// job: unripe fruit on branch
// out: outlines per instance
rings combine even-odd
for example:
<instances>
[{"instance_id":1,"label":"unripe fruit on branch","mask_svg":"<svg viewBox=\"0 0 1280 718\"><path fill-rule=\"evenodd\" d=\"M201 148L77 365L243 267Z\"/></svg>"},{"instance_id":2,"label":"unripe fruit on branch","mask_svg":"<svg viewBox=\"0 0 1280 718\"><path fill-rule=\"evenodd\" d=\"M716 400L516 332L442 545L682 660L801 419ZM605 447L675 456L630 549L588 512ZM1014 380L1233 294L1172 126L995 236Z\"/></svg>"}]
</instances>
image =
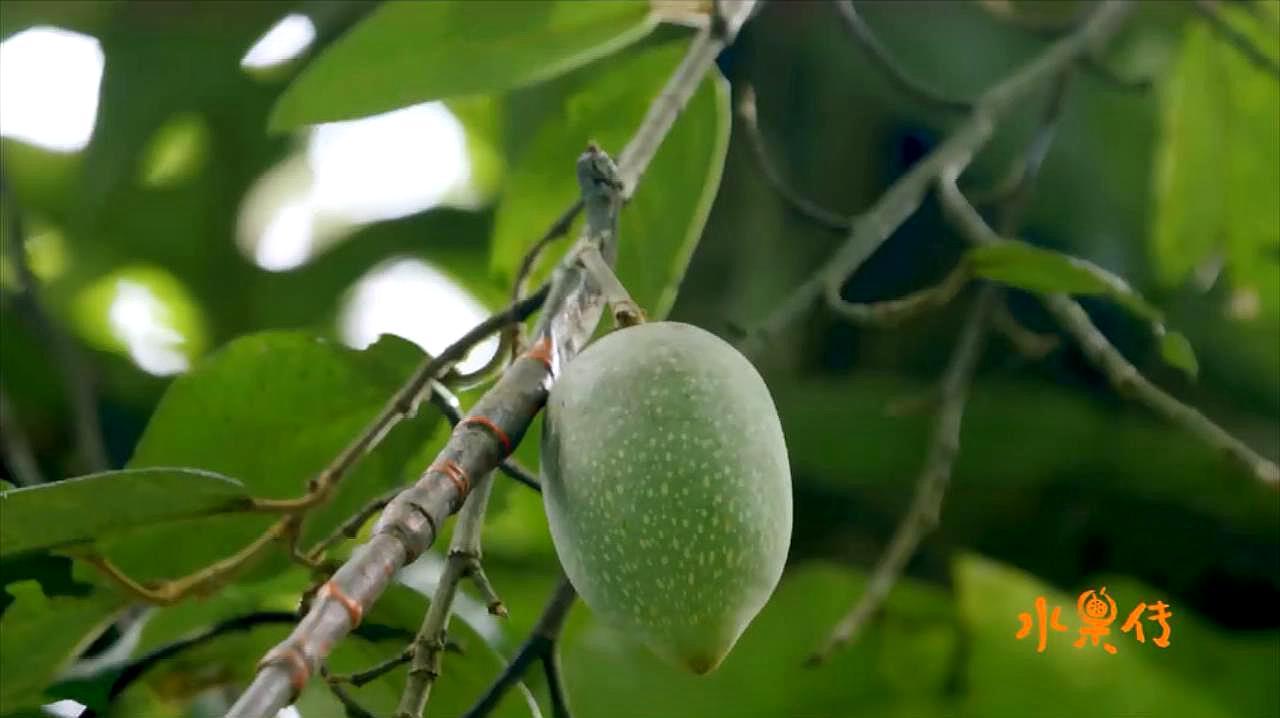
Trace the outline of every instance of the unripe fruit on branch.
<instances>
[{"instance_id":1,"label":"unripe fruit on branch","mask_svg":"<svg viewBox=\"0 0 1280 718\"><path fill-rule=\"evenodd\" d=\"M695 326L659 321L623 329L597 340L567 366L548 397L542 449L543 495L556 550L572 584L597 616L696 674L715 669L769 597L781 575L790 543L792 502L789 467L780 421L764 382L746 358L722 340Z\"/></svg>"}]
</instances>

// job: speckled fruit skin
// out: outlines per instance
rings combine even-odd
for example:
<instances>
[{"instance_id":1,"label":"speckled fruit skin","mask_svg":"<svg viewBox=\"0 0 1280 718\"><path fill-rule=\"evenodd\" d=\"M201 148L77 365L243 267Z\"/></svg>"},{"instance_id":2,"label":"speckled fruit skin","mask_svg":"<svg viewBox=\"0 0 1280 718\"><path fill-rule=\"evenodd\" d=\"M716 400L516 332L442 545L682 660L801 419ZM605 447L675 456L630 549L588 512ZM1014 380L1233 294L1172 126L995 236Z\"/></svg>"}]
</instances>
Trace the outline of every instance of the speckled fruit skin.
<instances>
[{"instance_id":1,"label":"speckled fruit skin","mask_svg":"<svg viewBox=\"0 0 1280 718\"><path fill-rule=\"evenodd\" d=\"M548 397L542 448L545 504L557 553L573 585L596 616L699 675L717 667L775 588L783 569L792 529L792 499L789 466L781 425L764 381L744 356L719 338L692 325L657 321L616 331L593 343L567 367Z\"/></svg>"}]
</instances>

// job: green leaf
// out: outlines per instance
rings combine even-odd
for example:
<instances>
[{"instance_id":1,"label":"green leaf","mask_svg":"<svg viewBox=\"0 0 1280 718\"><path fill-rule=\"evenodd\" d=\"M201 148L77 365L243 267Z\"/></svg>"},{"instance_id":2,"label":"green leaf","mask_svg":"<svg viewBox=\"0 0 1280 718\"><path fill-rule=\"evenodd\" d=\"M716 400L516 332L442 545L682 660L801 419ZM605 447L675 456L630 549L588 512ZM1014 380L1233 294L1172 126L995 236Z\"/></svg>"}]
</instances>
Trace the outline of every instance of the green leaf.
<instances>
[{"instance_id":1,"label":"green leaf","mask_svg":"<svg viewBox=\"0 0 1280 718\"><path fill-rule=\"evenodd\" d=\"M1178 674L1183 681L1202 689L1237 716L1280 717L1280 682L1274 680L1274 670L1280 659L1280 632L1274 630L1226 631L1188 610L1174 606L1178 616L1169 620L1172 631L1170 648L1162 651L1143 651L1141 656L1163 670ZM1171 597L1152 587L1126 576L1106 576L1098 580L1117 596L1128 596L1149 604L1162 598L1168 603ZM1194 646L1194 650L1179 650L1185 646Z\"/></svg>"},{"instance_id":2,"label":"green leaf","mask_svg":"<svg viewBox=\"0 0 1280 718\"><path fill-rule=\"evenodd\" d=\"M1188 339L1181 333L1174 331L1167 331L1160 335L1160 353L1165 362L1183 371L1192 378L1198 377L1199 365L1194 350Z\"/></svg>"},{"instance_id":3,"label":"green leaf","mask_svg":"<svg viewBox=\"0 0 1280 718\"><path fill-rule=\"evenodd\" d=\"M283 130L301 125L365 116L425 101L460 95L500 91L548 79L618 50L646 35L655 26L647 2L490 0L482 3L457 0L423 3L385 3L315 59L285 91L271 114L270 127Z\"/></svg>"},{"instance_id":4,"label":"green leaf","mask_svg":"<svg viewBox=\"0 0 1280 718\"><path fill-rule=\"evenodd\" d=\"M985 718L1025 716L1032 707L1039 718L1077 718L1083 715L1156 715L1169 717L1222 718L1233 715L1199 682L1173 672L1162 653L1199 652L1203 647L1178 638L1177 622L1185 611L1173 603L1172 644L1163 651L1150 641L1139 643L1132 633L1121 633L1120 627L1139 600L1152 602L1161 596L1110 592L1117 604L1117 617L1106 640L1117 648L1114 655L1105 652L1102 645L1074 648L1082 622L1076 611L1076 594L1064 595L1025 574L978 557L964 555L955 562L954 571L959 603L959 616L969 640L964 684L967 688L966 715ZM1047 631L1045 652L1037 652L1038 624L1033 625L1031 634L1020 641L1015 638L1021 612L1028 612L1035 622L1035 597L1045 596L1048 611L1060 607L1060 622L1068 631ZM1102 584L1077 588L1100 590Z\"/></svg>"},{"instance_id":5,"label":"green leaf","mask_svg":"<svg viewBox=\"0 0 1280 718\"><path fill-rule=\"evenodd\" d=\"M12 585L9 589L16 599L0 618L0 664L3 668L3 677L0 681L0 714L46 702L42 698L43 690L62 667L92 641L116 611L123 607L124 599L110 592L96 592L85 598L45 598L35 580Z\"/></svg>"},{"instance_id":6,"label":"green leaf","mask_svg":"<svg viewBox=\"0 0 1280 718\"><path fill-rule=\"evenodd\" d=\"M668 43L569 77L562 92L557 110L547 112L529 144L512 164L495 220L492 265L506 281L513 277L528 247L579 194L572 163L588 141L594 140L616 156L635 131L650 104L684 54L687 41ZM666 138L633 197L622 211L617 273L633 297L653 319L662 318L672 309L679 283L698 240L718 187L727 147L729 123L728 87L717 71L702 83ZM560 242L557 248L562 255L571 242Z\"/></svg>"},{"instance_id":7,"label":"green leaf","mask_svg":"<svg viewBox=\"0 0 1280 718\"><path fill-rule=\"evenodd\" d=\"M976 275L1024 290L1041 293L1064 293L1082 295L1102 295L1114 300L1138 316L1153 322L1161 321L1161 313L1131 288L1125 280L1086 260L1018 241L1003 241L974 248L967 254Z\"/></svg>"},{"instance_id":8,"label":"green leaf","mask_svg":"<svg viewBox=\"0 0 1280 718\"><path fill-rule=\"evenodd\" d=\"M1220 261L1237 296L1232 314L1240 318L1280 316L1280 223L1276 223L1275 200L1280 183L1280 138L1275 119L1280 113L1280 85L1273 76L1253 65L1234 48L1222 41L1206 23L1189 23L1173 72L1161 89L1160 136L1153 177L1153 229L1151 247L1159 276L1168 284L1180 284L1199 267ZM1280 57L1280 24L1274 12L1242 27L1271 57Z\"/></svg>"},{"instance_id":9,"label":"green leaf","mask_svg":"<svg viewBox=\"0 0 1280 718\"><path fill-rule=\"evenodd\" d=\"M202 470L173 468L155 468L104 472L41 485L0 492L0 556L39 549L46 549L93 541L136 527L173 520L224 513L244 508L248 498L241 484L224 476Z\"/></svg>"},{"instance_id":10,"label":"green leaf","mask_svg":"<svg viewBox=\"0 0 1280 718\"><path fill-rule=\"evenodd\" d=\"M302 495L308 483L374 418L423 356L413 344L387 335L362 352L301 332L274 331L245 336L231 342L171 384L154 413L129 464L133 467L181 464L236 476L254 497L284 498ZM275 519L274 515L246 514L168 523L113 541L103 552L136 578L168 578L191 571L239 550ZM379 493L416 475L425 459L410 461L443 424L434 412L423 410L417 418L399 424L373 453L360 459L326 504L309 511L300 540L308 547ZM275 551L276 560L257 567L255 575L268 575L282 566L284 551Z\"/></svg>"}]
</instances>

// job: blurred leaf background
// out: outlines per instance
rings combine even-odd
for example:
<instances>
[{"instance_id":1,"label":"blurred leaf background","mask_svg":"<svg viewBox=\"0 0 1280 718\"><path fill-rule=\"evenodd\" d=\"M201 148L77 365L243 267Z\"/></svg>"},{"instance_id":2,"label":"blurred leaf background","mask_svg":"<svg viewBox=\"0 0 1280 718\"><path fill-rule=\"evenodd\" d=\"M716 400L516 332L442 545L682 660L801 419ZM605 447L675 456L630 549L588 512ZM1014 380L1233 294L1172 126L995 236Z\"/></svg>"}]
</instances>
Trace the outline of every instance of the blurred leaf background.
<instances>
[{"instance_id":1,"label":"blurred leaf background","mask_svg":"<svg viewBox=\"0 0 1280 718\"><path fill-rule=\"evenodd\" d=\"M228 475L255 496L291 496L367 420L423 351L438 351L506 298L518 259L575 195L571 162L589 139L616 154L687 45L691 30L668 20L701 11L698 3L86 2L0 3L0 148L12 198L0 211L26 220L21 246L45 306L84 354L112 469L180 465ZM678 674L576 607L563 652L568 691L578 717L677 716L1280 716L1280 498L1195 440L1117 396L1070 343L1035 362L993 337L976 379L941 528L928 538L883 611L856 644L819 669L801 663L856 597L909 498L928 435L929 413L895 411L928 395L955 341L959 304L895 330L856 329L815 308L759 357L788 435L798 513L784 584L720 670L705 679ZM1077 71L1021 236L1037 245L1078 255L1125 279L1195 347L1196 378L1166 363L1145 319L1102 299L1084 301L1097 323L1142 371L1273 459L1280 449L1280 84L1229 47L1182 2L1147 2L1099 60L1123 76L1152 78L1148 88L1127 91ZM903 97L844 32L827 2L771 2L748 24L671 133L623 219L620 273L646 309L726 335L761 318L844 240L791 215L761 177L730 109L730 93L755 87L763 136L791 182L821 204L853 216L943 137L955 120ZM112 624L129 602L78 565L33 543L1 555L0 716L39 715L39 705L72 698L110 716L219 716L287 623L232 633L159 665L112 702L105 693L121 661L248 611L292 611L308 575L276 555L212 597L153 610L122 637ZM1058 23L1082 2L858 2L875 33L909 71L950 96L971 97L1036 54L1047 40L1002 18ZM467 596L431 713L456 716L472 702L533 622L554 578L554 556L538 496L502 481L485 530L486 567L513 614L500 625ZM4 432L22 427L45 477L87 475L52 345L16 298L22 280L10 255L0 261L0 376L8 408ZM142 578L172 576L235 550L267 522L261 515L198 517L118 486L129 516L165 516L164 523L97 534L92 543ZM844 287L853 301L895 297L942 278L964 249L931 199ZM443 423L424 410L367 459L305 539L318 538L356 505L421 471L444 440ZM1118 655L1074 649L1074 596L1103 584L1125 607L1161 599L1173 607L1171 647L1162 650L1113 631ZM397 653L417 626L442 556L423 557L366 620L385 632L347 640L333 657L334 671L356 670ZM1041 110L1035 101L1006 121L963 180L967 187L994 187L1025 143ZM1224 18L1280 58L1280 3L1221 3ZM1061 606L1070 635L1051 634L1046 654L1013 634L1038 594ZM377 714L389 715L404 679L403 667L356 693ZM296 705L305 718L342 714L329 693L313 684ZM1039 331L1054 328L1029 295L1011 292L1013 314ZM536 676L499 713L527 716L546 689ZM42 530L17 504L1 503L5 532ZM72 514L123 510L72 498ZM536 433L518 452L536 466Z\"/></svg>"}]
</instances>

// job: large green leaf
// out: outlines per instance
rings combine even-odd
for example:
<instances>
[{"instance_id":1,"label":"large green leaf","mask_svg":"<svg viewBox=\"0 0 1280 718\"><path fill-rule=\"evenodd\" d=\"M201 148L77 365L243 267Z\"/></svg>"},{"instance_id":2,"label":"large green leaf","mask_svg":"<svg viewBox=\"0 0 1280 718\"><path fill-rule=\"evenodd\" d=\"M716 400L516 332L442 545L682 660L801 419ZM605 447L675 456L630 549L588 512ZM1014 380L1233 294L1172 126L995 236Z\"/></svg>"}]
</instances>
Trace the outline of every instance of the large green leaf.
<instances>
[{"instance_id":1,"label":"large green leaf","mask_svg":"<svg viewBox=\"0 0 1280 718\"><path fill-rule=\"evenodd\" d=\"M631 137L649 106L681 58L688 43L681 40L612 61L608 66L577 74L562 92L558 110L546 113L532 140L512 165L496 217L493 241L493 267L505 280L513 277L527 249L579 193L573 169L574 159L591 139L616 155ZM728 140L729 115L727 82L715 71L705 79L669 133L632 199L622 211L617 272L634 299L654 318L664 317L670 309L718 188ZM571 243L560 242L561 253Z\"/></svg>"},{"instance_id":2,"label":"large green leaf","mask_svg":"<svg viewBox=\"0 0 1280 718\"><path fill-rule=\"evenodd\" d=\"M123 606L123 598L109 592L96 592L84 598L46 598L35 581L13 584L8 589L16 599L0 618L0 714L46 702L42 697L43 691L58 671L75 655L84 649L117 610Z\"/></svg>"},{"instance_id":3,"label":"large green leaf","mask_svg":"<svg viewBox=\"0 0 1280 718\"><path fill-rule=\"evenodd\" d=\"M194 466L238 477L254 497L285 498L301 494L310 480L362 431L409 374L422 355L410 342L387 335L365 351L356 351L302 332L266 332L238 338L172 383L154 413L129 465L135 468L162 465ZM162 578L193 570L240 549L276 517L252 513L173 522L111 541L105 552L135 576ZM435 413L424 410L417 418L396 427L373 453L362 458L342 483L328 503L309 512L302 534L302 544L311 544L376 495L414 475L424 459L411 460L442 424Z\"/></svg>"},{"instance_id":4,"label":"large green leaf","mask_svg":"<svg viewBox=\"0 0 1280 718\"><path fill-rule=\"evenodd\" d=\"M1121 633L1120 626L1139 601L1171 600L1167 596L1126 594L1108 589L1117 604L1117 615L1110 634L1102 639L1117 648L1115 654L1106 653L1101 644L1074 648L1082 622L1076 611L1076 594L1066 595L1025 574L981 558L965 556L956 560L955 571L960 618L970 642L966 676L968 715L985 718L1018 717L1033 714L1041 718L1097 716L1151 715L1172 718L1210 718L1240 715L1226 709L1201 682L1177 674L1161 653L1201 652L1205 647L1177 637L1177 621L1185 611L1174 605L1172 643L1166 650L1156 647L1148 634L1146 643L1139 643L1132 633ZM1015 638L1021 612L1028 612L1035 622L1035 597L1045 596L1049 612L1056 606L1061 608L1060 623L1068 629L1064 632L1048 631L1045 652L1037 652L1038 623L1022 641ZM1100 585L1078 587L1081 591L1102 589Z\"/></svg>"},{"instance_id":5,"label":"large green leaf","mask_svg":"<svg viewBox=\"0 0 1280 718\"><path fill-rule=\"evenodd\" d=\"M614 51L646 35L654 24L647 1L519 0L489 0L485 2L456 1L385 3L309 64L279 100L270 118L272 128L285 129L305 124L346 119L383 112L419 102L459 95L500 91L550 78Z\"/></svg>"},{"instance_id":6,"label":"large green leaf","mask_svg":"<svg viewBox=\"0 0 1280 718\"><path fill-rule=\"evenodd\" d=\"M207 471L173 468L155 468L105 472L47 484L0 492L0 556L36 549L44 549L91 541L132 528L172 520L224 513L244 508L249 500L241 483Z\"/></svg>"},{"instance_id":7,"label":"large green leaf","mask_svg":"<svg viewBox=\"0 0 1280 718\"><path fill-rule=\"evenodd\" d=\"M1280 86L1275 77L1249 62L1237 49L1228 45L1205 23L1195 23L1187 28L1173 73L1162 88L1160 142L1153 179L1154 218L1152 248L1159 275L1168 283L1179 283L1199 267L1222 260L1232 287L1243 293L1237 317L1280 315L1280 223L1276 222L1275 201L1280 189L1280 133L1275 122L1280 113ZM1280 57L1280 17L1269 2L1257 4L1271 10L1254 14L1241 30L1255 30L1253 40L1273 57Z\"/></svg>"},{"instance_id":8,"label":"large green leaf","mask_svg":"<svg viewBox=\"0 0 1280 718\"><path fill-rule=\"evenodd\" d=\"M849 569L811 563L785 575L780 586L718 670L700 677L670 666L630 638L599 622L581 604L573 610L563 652L564 674L575 715L584 718L622 718L732 716L736 718L774 718L780 716L822 716L826 718L851 718L874 715L901 718L946 715L944 692L957 644L950 602L941 590L906 579L895 588L878 620L869 625L859 641L816 670L805 666L805 659L863 592L866 582Z\"/></svg>"}]
</instances>

